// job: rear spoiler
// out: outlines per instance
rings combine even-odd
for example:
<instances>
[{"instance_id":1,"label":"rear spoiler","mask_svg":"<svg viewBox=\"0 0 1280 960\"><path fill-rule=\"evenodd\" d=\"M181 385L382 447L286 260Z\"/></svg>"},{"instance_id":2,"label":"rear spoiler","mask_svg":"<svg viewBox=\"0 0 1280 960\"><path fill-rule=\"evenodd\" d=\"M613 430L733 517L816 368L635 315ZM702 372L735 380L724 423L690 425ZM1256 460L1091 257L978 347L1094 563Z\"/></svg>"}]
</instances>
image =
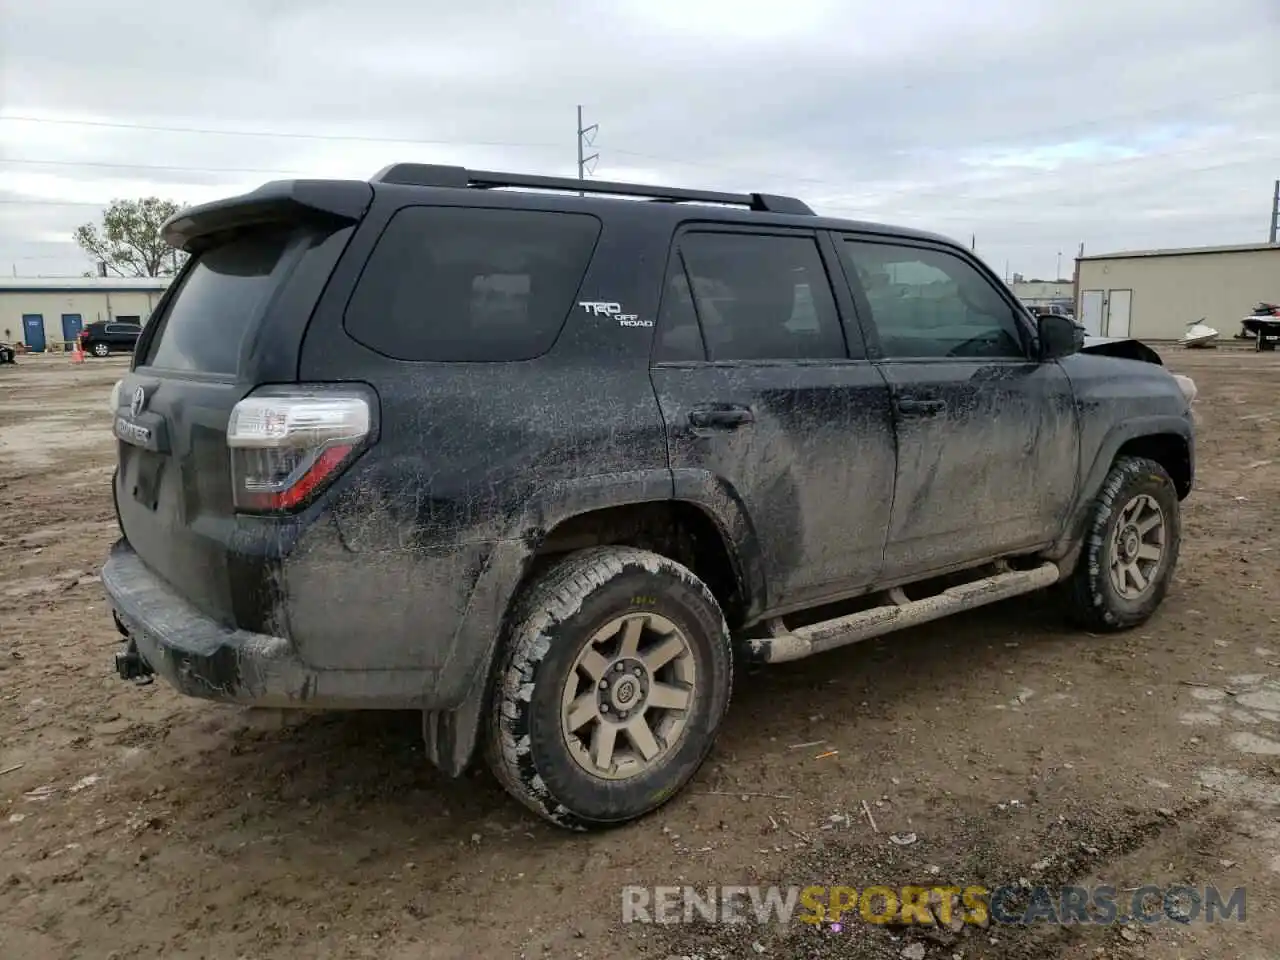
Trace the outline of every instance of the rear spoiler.
<instances>
[{"instance_id":1,"label":"rear spoiler","mask_svg":"<svg viewBox=\"0 0 1280 960\"><path fill-rule=\"evenodd\" d=\"M199 252L212 236L243 228L272 223L315 222L339 225L358 222L366 212L373 198L373 189L367 182L350 180L285 180L269 182L249 193L188 208L170 218L160 229L167 244L190 253Z\"/></svg>"}]
</instances>

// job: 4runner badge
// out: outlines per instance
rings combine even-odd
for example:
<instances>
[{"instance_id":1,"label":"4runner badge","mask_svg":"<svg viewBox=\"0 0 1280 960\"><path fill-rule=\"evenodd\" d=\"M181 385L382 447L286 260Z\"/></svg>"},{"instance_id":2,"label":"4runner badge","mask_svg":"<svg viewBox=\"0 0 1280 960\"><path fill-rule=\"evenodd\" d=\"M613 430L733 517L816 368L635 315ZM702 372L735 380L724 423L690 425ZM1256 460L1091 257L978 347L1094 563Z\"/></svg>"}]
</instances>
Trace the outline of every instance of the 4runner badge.
<instances>
[{"instance_id":1,"label":"4runner badge","mask_svg":"<svg viewBox=\"0 0 1280 960\"><path fill-rule=\"evenodd\" d=\"M642 320L635 314L629 314L623 313L621 304L616 302L596 301L581 301L578 305L595 316L601 316L617 319L619 326L628 327L653 327L653 320Z\"/></svg>"}]
</instances>

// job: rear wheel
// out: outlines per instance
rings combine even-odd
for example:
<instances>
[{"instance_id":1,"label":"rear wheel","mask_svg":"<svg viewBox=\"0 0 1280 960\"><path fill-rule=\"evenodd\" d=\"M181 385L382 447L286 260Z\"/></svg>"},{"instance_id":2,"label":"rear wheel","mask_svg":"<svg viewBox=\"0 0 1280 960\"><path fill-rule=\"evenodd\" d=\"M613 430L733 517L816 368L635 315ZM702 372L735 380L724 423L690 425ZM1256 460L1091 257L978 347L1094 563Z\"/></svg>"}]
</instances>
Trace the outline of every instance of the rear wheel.
<instances>
[{"instance_id":1,"label":"rear wheel","mask_svg":"<svg viewBox=\"0 0 1280 960\"><path fill-rule=\"evenodd\" d=\"M91 351L96 357L107 357L111 351L107 343L99 342L92 344Z\"/></svg>"},{"instance_id":2,"label":"rear wheel","mask_svg":"<svg viewBox=\"0 0 1280 960\"><path fill-rule=\"evenodd\" d=\"M658 554L631 548L605 547L573 554L534 583L520 601L493 691L486 747L491 768L509 792L537 814L565 828L580 829L620 824L655 810L682 789L705 759L730 698L733 656L725 619L709 589L690 570Z\"/></svg>"},{"instance_id":3,"label":"rear wheel","mask_svg":"<svg viewBox=\"0 0 1280 960\"><path fill-rule=\"evenodd\" d=\"M1109 631L1128 629L1146 621L1163 600L1173 576L1180 547L1179 501L1172 479L1161 464L1143 457L1121 457L1114 463L1091 510L1082 553L1067 586L1072 617L1080 624L1090 630Z\"/></svg>"}]
</instances>

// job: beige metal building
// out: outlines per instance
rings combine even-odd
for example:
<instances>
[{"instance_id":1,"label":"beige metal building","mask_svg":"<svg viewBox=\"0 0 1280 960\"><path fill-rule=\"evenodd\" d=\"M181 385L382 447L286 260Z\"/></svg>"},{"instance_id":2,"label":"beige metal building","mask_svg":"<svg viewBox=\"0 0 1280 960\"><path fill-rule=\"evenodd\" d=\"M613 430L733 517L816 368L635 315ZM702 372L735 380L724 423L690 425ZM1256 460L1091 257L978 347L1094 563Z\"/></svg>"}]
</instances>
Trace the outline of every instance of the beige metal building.
<instances>
[{"instance_id":1,"label":"beige metal building","mask_svg":"<svg viewBox=\"0 0 1280 960\"><path fill-rule=\"evenodd\" d=\"M1184 334L1189 324L1203 320L1227 338L1240 332L1240 322L1259 301L1280 302L1280 245L1251 244L1243 245L1125 252L1087 256L1077 259L1076 318L1093 335L1174 341Z\"/></svg>"},{"instance_id":2,"label":"beige metal building","mask_svg":"<svg viewBox=\"0 0 1280 960\"><path fill-rule=\"evenodd\" d=\"M94 278L0 278L0 342L20 343L33 352L62 349L88 324L101 321L136 322L145 323L168 284L169 278Z\"/></svg>"}]
</instances>

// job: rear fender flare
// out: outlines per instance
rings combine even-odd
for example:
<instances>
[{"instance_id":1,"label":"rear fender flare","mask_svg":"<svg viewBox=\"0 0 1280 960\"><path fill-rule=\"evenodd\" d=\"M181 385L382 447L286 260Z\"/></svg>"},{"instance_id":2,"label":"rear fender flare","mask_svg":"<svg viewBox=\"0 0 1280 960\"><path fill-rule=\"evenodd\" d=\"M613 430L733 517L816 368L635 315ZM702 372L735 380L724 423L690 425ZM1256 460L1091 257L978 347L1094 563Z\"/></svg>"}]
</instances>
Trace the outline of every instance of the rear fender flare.
<instances>
[{"instance_id":1,"label":"rear fender flare","mask_svg":"<svg viewBox=\"0 0 1280 960\"><path fill-rule=\"evenodd\" d=\"M424 711L423 734L429 760L449 776L460 776L472 759L506 615L541 540L561 522L595 510L657 502L686 501L706 513L719 530L726 545L749 613L757 611L765 602L763 569L752 525L744 504L732 487L707 471L685 470L673 473L665 468L575 478L549 485L531 499L512 524L477 584L453 646L454 651L481 650L468 664L449 665L471 673L471 680L461 701L449 711Z\"/></svg>"}]
</instances>

